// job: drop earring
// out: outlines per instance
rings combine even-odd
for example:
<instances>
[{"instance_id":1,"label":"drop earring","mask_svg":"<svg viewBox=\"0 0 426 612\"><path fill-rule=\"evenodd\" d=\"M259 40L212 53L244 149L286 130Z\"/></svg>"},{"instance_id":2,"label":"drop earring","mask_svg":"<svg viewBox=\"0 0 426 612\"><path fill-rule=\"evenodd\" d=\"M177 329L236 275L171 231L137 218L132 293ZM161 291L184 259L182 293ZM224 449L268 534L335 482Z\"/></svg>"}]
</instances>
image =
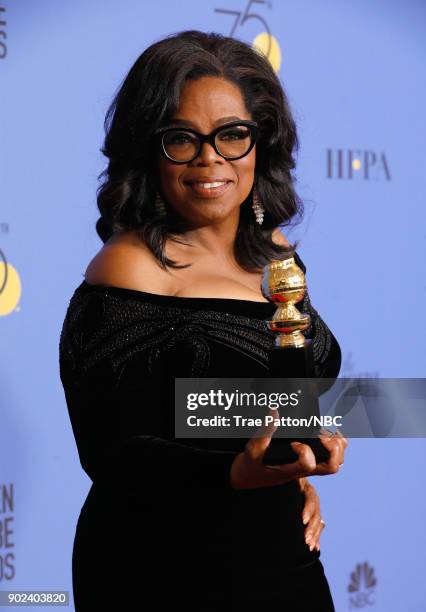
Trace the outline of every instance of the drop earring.
<instances>
[{"instance_id":1,"label":"drop earring","mask_svg":"<svg viewBox=\"0 0 426 612\"><path fill-rule=\"evenodd\" d=\"M256 220L256 222L260 225L262 224L264 216L264 212L265 210L263 205L257 193L257 192L256 188L253 189L252 198L252 207L255 214Z\"/></svg>"},{"instance_id":2,"label":"drop earring","mask_svg":"<svg viewBox=\"0 0 426 612\"><path fill-rule=\"evenodd\" d=\"M166 210L164 201L159 192L157 190L154 203L154 207L156 211L159 216L166 216L167 212Z\"/></svg>"}]
</instances>

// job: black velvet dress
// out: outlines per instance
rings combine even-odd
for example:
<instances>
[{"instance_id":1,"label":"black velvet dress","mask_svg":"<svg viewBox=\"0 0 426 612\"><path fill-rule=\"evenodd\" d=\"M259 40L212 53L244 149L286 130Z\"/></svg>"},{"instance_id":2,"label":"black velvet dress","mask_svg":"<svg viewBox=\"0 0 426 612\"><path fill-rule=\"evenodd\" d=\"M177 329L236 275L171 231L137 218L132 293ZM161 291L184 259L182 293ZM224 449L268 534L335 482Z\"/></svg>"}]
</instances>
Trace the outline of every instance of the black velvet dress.
<instances>
[{"instance_id":1,"label":"black velvet dress","mask_svg":"<svg viewBox=\"0 0 426 612\"><path fill-rule=\"evenodd\" d=\"M305 544L302 514L305 499L296 480L279 486L236 491L230 485L230 467L237 454L243 450L247 439L174 439L174 377L242 377L267 376L269 351L274 339L265 322L277 308L271 303L237 299L166 296L123 288L89 284L83 280L70 299L60 338L60 374L81 464L93 483L78 518L72 560L74 601L76 612L107 609L124 610L150 610L169 604L187 610L219 610L258 609L262 603L281 603L277 610L331 612L334 608L319 552ZM342 356L336 339L311 304L308 294L299 308L311 313L312 325L303 334L314 339L315 375L330 378L338 377ZM297 253L298 264L306 270Z\"/></svg>"}]
</instances>

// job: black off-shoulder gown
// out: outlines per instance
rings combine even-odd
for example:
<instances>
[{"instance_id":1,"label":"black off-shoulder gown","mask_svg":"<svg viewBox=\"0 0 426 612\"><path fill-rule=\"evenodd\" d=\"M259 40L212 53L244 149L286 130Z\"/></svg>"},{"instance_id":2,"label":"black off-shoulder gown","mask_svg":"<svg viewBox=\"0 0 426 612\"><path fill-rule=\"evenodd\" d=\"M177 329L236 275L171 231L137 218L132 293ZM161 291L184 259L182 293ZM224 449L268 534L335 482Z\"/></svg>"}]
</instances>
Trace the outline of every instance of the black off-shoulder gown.
<instances>
[{"instance_id":1,"label":"black off-shoulder gown","mask_svg":"<svg viewBox=\"0 0 426 612\"><path fill-rule=\"evenodd\" d=\"M318 551L310 551L304 540L302 513L305 498L296 480L279 486L236 491L230 485L230 467L237 454L243 450L247 439L174 439L174 377L244 377L267 376L269 351L275 339L265 323L277 309L272 303L228 298L197 298L159 295L131 289L88 284L84 279L72 295L61 330L59 358L60 374L81 464L93 482L77 522L72 558L73 589L76 612L107 609L126 610L152 610L169 604L187 610L219 610L258 609L262 603L282 603L277 610L329 612L335 610ZM313 339L316 376L336 378L342 361L338 342L310 302L308 293L299 307L311 315L311 326L303 334ZM307 270L296 252L297 264Z\"/></svg>"}]
</instances>

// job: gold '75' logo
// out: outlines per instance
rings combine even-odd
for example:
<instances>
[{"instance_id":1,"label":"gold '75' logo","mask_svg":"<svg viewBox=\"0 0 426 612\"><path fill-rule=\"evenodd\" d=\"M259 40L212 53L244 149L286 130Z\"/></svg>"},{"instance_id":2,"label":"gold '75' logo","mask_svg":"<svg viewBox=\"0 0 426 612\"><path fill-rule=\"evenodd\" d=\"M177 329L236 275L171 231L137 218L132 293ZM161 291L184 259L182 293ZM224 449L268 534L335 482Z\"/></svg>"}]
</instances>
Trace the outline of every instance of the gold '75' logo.
<instances>
[{"instance_id":1,"label":"gold '75' logo","mask_svg":"<svg viewBox=\"0 0 426 612\"><path fill-rule=\"evenodd\" d=\"M265 55L269 58L272 43L271 40L271 31L265 19L258 13L253 11L254 5L266 6L271 9L272 3L268 0L248 0L245 10L241 11L217 8L215 12L229 15L233 15L235 19L230 32L229 36L233 37L238 27L242 27L250 20L256 20L260 23L262 28L268 35L268 45L266 50L265 48Z\"/></svg>"}]
</instances>

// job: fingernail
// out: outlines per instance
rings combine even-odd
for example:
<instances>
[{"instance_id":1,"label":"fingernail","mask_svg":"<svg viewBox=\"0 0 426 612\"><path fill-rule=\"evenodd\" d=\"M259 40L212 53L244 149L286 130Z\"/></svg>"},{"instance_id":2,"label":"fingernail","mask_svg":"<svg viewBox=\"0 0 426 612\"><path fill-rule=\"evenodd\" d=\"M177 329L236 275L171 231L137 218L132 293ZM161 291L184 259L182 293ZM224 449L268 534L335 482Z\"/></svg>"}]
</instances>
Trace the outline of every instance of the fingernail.
<instances>
[{"instance_id":1,"label":"fingernail","mask_svg":"<svg viewBox=\"0 0 426 612\"><path fill-rule=\"evenodd\" d=\"M306 536L305 540L307 543L311 540L312 534L310 533L309 532Z\"/></svg>"},{"instance_id":2,"label":"fingernail","mask_svg":"<svg viewBox=\"0 0 426 612\"><path fill-rule=\"evenodd\" d=\"M304 515L303 518L303 523L306 524L308 523L308 519L307 515Z\"/></svg>"}]
</instances>

